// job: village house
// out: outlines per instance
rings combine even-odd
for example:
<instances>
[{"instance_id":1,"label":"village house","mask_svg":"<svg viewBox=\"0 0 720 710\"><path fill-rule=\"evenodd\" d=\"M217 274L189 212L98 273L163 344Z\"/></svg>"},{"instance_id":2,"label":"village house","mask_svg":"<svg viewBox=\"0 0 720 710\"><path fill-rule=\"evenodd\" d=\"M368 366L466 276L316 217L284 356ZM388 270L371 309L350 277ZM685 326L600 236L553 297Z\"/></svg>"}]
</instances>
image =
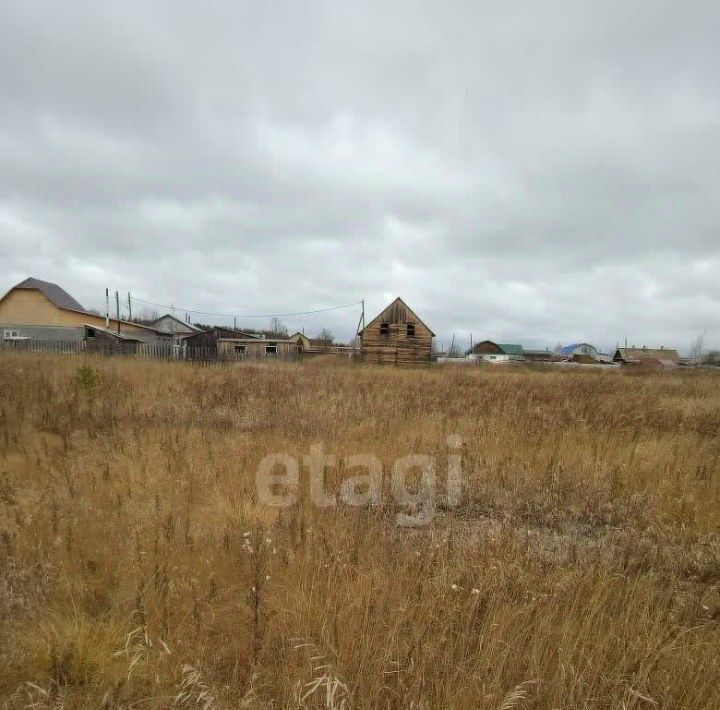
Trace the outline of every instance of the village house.
<instances>
[{"instance_id":1,"label":"village house","mask_svg":"<svg viewBox=\"0 0 720 710\"><path fill-rule=\"evenodd\" d=\"M150 345L170 345L173 337L151 327L113 318L107 318L88 311L66 291L56 284L30 277L11 288L0 300L0 337L6 340L28 339L50 341L83 341L87 336L87 328L104 329Z\"/></svg>"},{"instance_id":2,"label":"village house","mask_svg":"<svg viewBox=\"0 0 720 710\"><path fill-rule=\"evenodd\" d=\"M148 324L160 332L172 335L174 344L179 344L188 336L203 332L202 329L188 322L186 322L169 313L167 313Z\"/></svg>"},{"instance_id":3,"label":"village house","mask_svg":"<svg viewBox=\"0 0 720 710\"><path fill-rule=\"evenodd\" d=\"M611 363L613 359L611 355L601 352L594 346L588 343L575 343L562 347L560 354L563 359L575 362L590 364L600 362Z\"/></svg>"},{"instance_id":4,"label":"village house","mask_svg":"<svg viewBox=\"0 0 720 710\"><path fill-rule=\"evenodd\" d=\"M237 339L260 340L261 336L252 333L248 333L231 328L216 326L207 330L203 330L183 338L182 344L189 349L194 348L202 348L208 350L217 352L218 348L218 343L220 339Z\"/></svg>"},{"instance_id":5,"label":"village house","mask_svg":"<svg viewBox=\"0 0 720 710\"><path fill-rule=\"evenodd\" d=\"M431 359L433 332L412 310L401 298L397 298L360 331L360 357L363 362L394 364L395 365L404 364L429 363Z\"/></svg>"},{"instance_id":6,"label":"village house","mask_svg":"<svg viewBox=\"0 0 720 710\"><path fill-rule=\"evenodd\" d=\"M513 361L522 361L524 358L522 345L516 344L503 344L488 340L485 340L475 344L466 354L468 359L492 363L493 364L507 364Z\"/></svg>"},{"instance_id":7,"label":"village house","mask_svg":"<svg viewBox=\"0 0 720 710\"><path fill-rule=\"evenodd\" d=\"M225 360L258 360L267 358L287 361L296 359L298 355L298 346L295 341L288 339L278 339L248 337L244 338L221 338L217 340L218 358Z\"/></svg>"},{"instance_id":8,"label":"village house","mask_svg":"<svg viewBox=\"0 0 720 710\"><path fill-rule=\"evenodd\" d=\"M680 360L677 350L662 347L653 349L643 346L642 348L630 347L632 348L623 347L617 349L613 357L613 361L626 366L632 366L652 368L673 369L679 366Z\"/></svg>"}]
</instances>

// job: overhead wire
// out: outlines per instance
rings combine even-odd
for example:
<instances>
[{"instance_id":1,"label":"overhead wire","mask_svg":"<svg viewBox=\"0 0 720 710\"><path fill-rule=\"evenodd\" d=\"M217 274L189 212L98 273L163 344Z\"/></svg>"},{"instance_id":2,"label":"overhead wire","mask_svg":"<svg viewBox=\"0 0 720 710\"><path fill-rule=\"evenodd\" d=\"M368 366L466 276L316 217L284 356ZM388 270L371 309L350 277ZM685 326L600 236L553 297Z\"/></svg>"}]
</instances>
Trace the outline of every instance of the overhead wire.
<instances>
[{"instance_id":1,"label":"overhead wire","mask_svg":"<svg viewBox=\"0 0 720 710\"><path fill-rule=\"evenodd\" d=\"M340 305L305 311L286 313L254 314L246 314L220 313L198 310L176 305L161 304L153 301L137 297L130 294L131 301L166 309L177 310L199 315L227 318L272 318L291 317L316 314L349 308L362 305L362 301L352 302L354 303Z\"/></svg>"}]
</instances>

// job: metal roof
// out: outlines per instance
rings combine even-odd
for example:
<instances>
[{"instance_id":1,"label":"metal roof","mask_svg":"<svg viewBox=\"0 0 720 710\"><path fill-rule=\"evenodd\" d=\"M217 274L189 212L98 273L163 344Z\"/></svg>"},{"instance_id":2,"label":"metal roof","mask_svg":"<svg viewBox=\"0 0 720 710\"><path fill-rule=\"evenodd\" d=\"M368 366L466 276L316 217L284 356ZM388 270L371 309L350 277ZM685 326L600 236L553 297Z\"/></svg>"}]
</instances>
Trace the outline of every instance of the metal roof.
<instances>
[{"instance_id":1,"label":"metal roof","mask_svg":"<svg viewBox=\"0 0 720 710\"><path fill-rule=\"evenodd\" d=\"M617 349L613 359L621 359L627 361L634 361L653 358L656 359L678 361L679 357L677 350L670 348L649 348L645 347L641 348L628 348L622 347Z\"/></svg>"},{"instance_id":2,"label":"metal roof","mask_svg":"<svg viewBox=\"0 0 720 710\"><path fill-rule=\"evenodd\" d=\"M566 356L571 355L575 349L581 346L587 346L592 348L597 351L596 347L589 343L583 342L575 343L563 347L561 351L561 355Z\"/></svg>"},{"instance_id":3,"label":"metal roof","mask_svg":"<svg viewBox=\"0 0 720 710\"><path fill-rule=\"evenodd\" d=\"M86 328L94 331L98 331L117 339L129 342L142 342L140 339L102 327L95 325L86 323L82 325Z\"/></svg>"},{"instance_id":4,"label":"metal roof","mask_svg":"<svg viewBox=\"0 0 720 710\"><path fill-rule=\"evenodd\" d=\"M511 355L523 355L523 349L522 345L518 344L505 344L497 343L498 347L506 354Z\"/></svg>"},{"instance_id":5,"label":"metal roof","mask_svg":"<svg viewBox=\"0 0 720 710\"><path fill-rule=\"evenodd\" d=\"M57 284L30 277L13 287L17 289L38 290L49 300L56 306L63 309L85 312L84 307L62 288Z\"/></svg>"},{"instance_id":6,"label":"metal roof","mask_svg":"<svg viewBox=\"0 0 720 710\"><path fill-rule=\"evenodd\" d=\"M0 299L1 302L8 294L17 289L32 290L38 290L54 305L59 308L76 312L93 317L103 317L100 313L88 311L68 293L63 288L56 284L31 277L29 277L13 287L5 294ZM160 331L153 327L121 319L119 322L124 325L129 325L135 328L139 328L166 336L172 335L171 334ZM109 321L113 323L118 323L117 319L108 316Z\"/></svg>"},{"instance_id":7,"label":"metal roof","mask_svg":"<svg viewBox=\"0 0 720 710\"><path fill-rule=\"evenodd\" d=\"M163 332L171 332L169 331L164 331L156 325L165 319L170 319L187 329L188 332L197 333L203 332L202 329L190 323L184 321L169 313L167 313L157 318L151 323L152 327ZM176 332L171 334L177 334Z\"/></svg>"}]
</instances>

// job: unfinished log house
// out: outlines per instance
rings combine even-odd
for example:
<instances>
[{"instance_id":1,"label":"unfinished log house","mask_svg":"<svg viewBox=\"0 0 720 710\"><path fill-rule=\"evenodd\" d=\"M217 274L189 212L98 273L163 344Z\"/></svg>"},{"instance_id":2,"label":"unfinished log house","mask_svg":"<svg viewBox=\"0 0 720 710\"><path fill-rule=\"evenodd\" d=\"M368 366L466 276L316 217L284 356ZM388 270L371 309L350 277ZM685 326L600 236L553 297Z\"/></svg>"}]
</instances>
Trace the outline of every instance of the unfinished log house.
<instances>
[{"instance_id":1,"label":"unfinished log house","mask_svg":"<svg viewBox=\"0 0 720 710\"><path fill-rule=\"evenodd\" d=\"M360 331L361 345L361 360L365 362L396 365L427 364L431 361L433 332L412 310L401 298L397 298Z\"/></svg>"}]
</instances>

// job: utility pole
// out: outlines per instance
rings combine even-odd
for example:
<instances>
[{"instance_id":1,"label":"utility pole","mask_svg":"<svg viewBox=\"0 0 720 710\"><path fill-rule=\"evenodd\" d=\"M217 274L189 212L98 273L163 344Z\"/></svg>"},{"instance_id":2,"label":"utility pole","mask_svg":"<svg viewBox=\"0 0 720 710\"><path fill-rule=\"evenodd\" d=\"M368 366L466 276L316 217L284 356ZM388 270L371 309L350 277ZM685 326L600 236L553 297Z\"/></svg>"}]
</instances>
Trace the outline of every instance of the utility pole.
<instances>
[{"instance_id":1,"label":"utility pole","mask_svg":"<svg viewBox=\"0 0 720 710\"><path fill-rule=\"evenodd\" d=\"M131 297L130 292L128 292L128 320L132 322L132 314Z\"/></svg>"},{"instance_id":2,"label":"utility pole","mask_svg":"<svg viewBox=\"0 0 720 710\"><path fill-rule=\"evenodd\" d=\"M109 290L110 289L106 288L106 307L105 326L107 330L109 327Z\"/></svg>"},{"instance_id":3,"label":"utility pole","mask_svg":"<svg viewBox=\"0 0 720 710\"><path fill-rule=\"evenodd\" d=\"M115 294L116 298L116 307L117 325L117 329L118 335L120 332L120 316L119 297L119 293L117 290Z\"/></svg>"},{"instance_id":4,"label":"utility pole","mask_svg":"<svg viewBox=\"0 0 720 710\"><path fill-rule=\"evenodd\" d=\"M362 310L360 318L356 329L355 344L354 346L357 347L358 340L362 331L365 327L365 302L363 298L361 301L362 306ZM304 334L304 328L303 331Z\"/></svg>"}]
</instances>

